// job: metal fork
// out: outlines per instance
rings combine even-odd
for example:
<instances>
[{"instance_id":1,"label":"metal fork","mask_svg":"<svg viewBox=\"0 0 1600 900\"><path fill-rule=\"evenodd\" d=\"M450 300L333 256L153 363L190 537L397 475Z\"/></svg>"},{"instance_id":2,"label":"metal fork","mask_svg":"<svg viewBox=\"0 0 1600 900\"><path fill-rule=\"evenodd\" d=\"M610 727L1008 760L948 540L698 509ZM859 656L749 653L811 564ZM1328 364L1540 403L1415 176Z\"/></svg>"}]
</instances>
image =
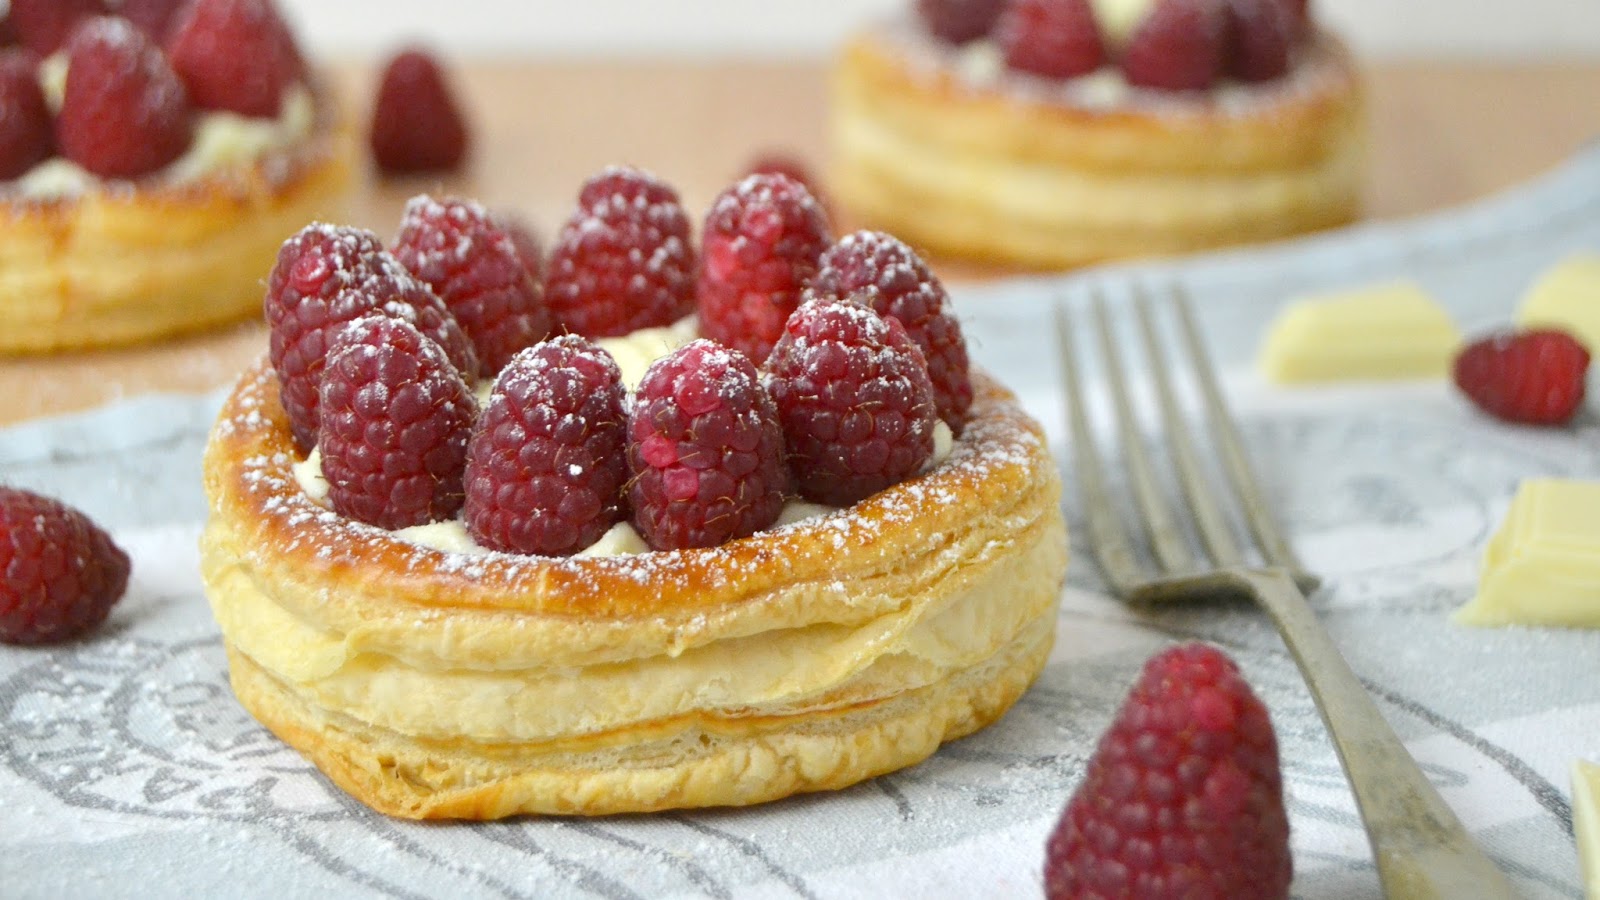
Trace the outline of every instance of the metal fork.
<instances>
[{"instance_id":1,"label":"metal fork","mask_svg":"<svg viewBox=\"0 0 1600 900\"><path fill-rule=\"evenodd\" d=\"M1186 295L1174 286L1170 298L1224 468L1265 565L1248 562L1213 484L1209 482L1179 403L1147 296L1137 288L1133 302L1170 452L1190 511L1189 523L1209 559L1196 554L1146 452L1103 297L1097 291L1093 298L1095 328L1118 425L1120 445L1157 572L1142 564L1112 502L1090 428L1075 346L1072 316L1064 304L1057 304L1056 314L1077 479L1082 490L1091 548L1113 593L1126 602L1145 603L1247 595L1268 613L1294 658L1332 738L1368 832L1384 892L1388 898L1510 898L1516 896L1504 876L1486 856L1418 768L1313 613L1304 595L1317 585L1296 558L1261 493L1198 332Z\"/></svg>"}]
</instances>

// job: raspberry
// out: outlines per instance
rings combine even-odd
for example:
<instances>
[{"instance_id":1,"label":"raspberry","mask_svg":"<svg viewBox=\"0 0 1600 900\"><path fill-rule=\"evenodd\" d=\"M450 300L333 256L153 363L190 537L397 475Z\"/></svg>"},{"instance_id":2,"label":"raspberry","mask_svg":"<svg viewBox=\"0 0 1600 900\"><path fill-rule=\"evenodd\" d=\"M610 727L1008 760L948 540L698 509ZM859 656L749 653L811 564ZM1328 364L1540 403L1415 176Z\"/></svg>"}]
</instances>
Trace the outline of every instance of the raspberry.
<instances>
[{"instance_id":1,"label":"raspberry","mask_svg":"<svg viewBox=\"0 0 1600 900\"><path fill-rule=\"evenodd\" d=\"M1214 647L1195 643L1171 648L1150 660L1089 762L1085 776L1048 841L1044 871L1047 897L1080 900L1128 897L1287 898L1292 872L1277 743L1268 714L1230 659Z\"/></svg>"},{"instance_id":2,"label":"raspberry","mask_svg":"<svg viewBox=\"0 0 1600 900\"><path fill-rule=\"evenodd\" d=\"M767 385L778 410L792 472L802 496L812 501L844 508L916 474L931 458L937 414L923 356L897 319L885 319L863 304L811 297L791 316L765 367Z\"/></svg>"},{"instance_id":3,"label":"raspberry","mask_svg":"<svg viewBox=\"0 0 1600 900\"><path fill-rule=\"evenodd\" d=\"M746 169L746 175L761 174L777 174L786 176L797 182L821 202L821 193L818 189L819 185L808 165L797 156L781 151L769 151L756 155Z\"/></svg>"},{"instance_id":4,"label":"raspberry","mask_svg":"<svg viewBox=\"0 0 1600 900\"><path fill-rule=\"evenodd\" d=\"M1454 364L1454 382L1483 411L1508 422L1539 425L1560 425L1569 421L1583 404L1590 353L1579 341L1563 331L1545 329L1495 335L1473 342L1459 353Z\"/></svg>"},{"instance_id":5,"label":"raspberry","mask_svg":"<svg viewBox=\"0 0 1600 900\"><path fill-rule=\"evenodd\" d=\"M304 76L304 64L286 24L270 0L195 0L176 21L168 45L172 66L182 79L196 107L234 112L245 116L277 117L285 91Z\"/></svg>"},{"instance_id":6,"label":"raspberry","mask_svg":"<svg viewBox=\"0 0 1600 900\"><path fill-rule=\"evenodd\" d=\"M550 257L546 283L547 298L556 317L568 330L591 337L619 336L640 328L669 325L693 311L695 262L688 218L674 190L654 176L632 168L612 167L586 182L580 194L579 205L559 233Z\"/></svg>"},{"instance_id":7,"label":"raspberry","mask_svg":"<svg viewBox=\"0 0 1600 900\"><path fill-rule=\"evenodd\" d=\"M1288 72L1295 27L1294 14L1287 4L1289 0L1227 0L1225 7L1227 24L1226 52L1227 74L1242 81L1258 82L1276 79Z\"/></svg>"},{"instance_id":8,"label":"raspberry","mask_svg":"<svg viewBox=\"0 0 1600 900\"><path fill-rule=\"evenodd\" d=\"M0 487L0 642L15 644L47 644L76 637L100 624L125 591L130 571L129 557L85 514L53 499L15 488Z\"/></svg>"},{"instance_id":9,"label":"raspberry","mask_svg":"<svg viewBox=\"0 0 1600 900\"><path fill-rule=\"evenodd\" d=\"M128 20L157 43L164 44L176 21L177 15L189 0L123 0L116 13Z\"/></svg>"},{"instance_id":10,"label":"raspberry","mask_svg":"<svg viewBox=\"0 0 1600 900\"><path fill-rule=\"evenodd\" d=\"M958 320L944 309L949 295L935 275L910 247L891 235L864 230L845 237L825 253L811 289L817 294L842 299L855 297L868 301L879 315L896 318L919 347L926 361L939 415L957 435L962 431L973 396L967 349Z\"/></svg>"},{"instance_id":11,"label":"raspberry","mask_svg":"<svg viewBox=\"0 0 1600 900\"><path fill-rule=\"evenodd\" d=\"M392 253L414 275L429 284L453 314L474 345L479 364L477 374L490 378L518 352L548 337L554 329L554 319L545 304L541 286L531 278L511 236L484 208L473 202L450 199L441 202L423 194L408 202Z\"/></svg>"},{"instance_id":12,"label":"raspberry","mask_svg":"<svg viewBox=\"0 0 1600 900\"><path fill-rule=\"evenodd\" d=\"M1052 78L1069 78L1095 71L1106 61L1106 51L1094 14L1087 0L1017 0L1007 7L997 27L998 40L1010 68Z\"/></svg>"},{"instance_id":13,"label":"raspberry","mask_svg":"<svg viewBox=\"0 0 1600 900\"><path fill-rule=\"evenodd\" d=\"M122 18L100 17L87 20L76 30L68 45L69 63L62 106L56 121L56 141L62 154L94 174L108 178L132 178L156 171L177 159L190 146L193 119L183 86L159 49L147 37Z\"/></svg>"},{"instance_id":14,"label":"raspberry","mask_svg":"<svg viewBox=\"0 0 1600 900\"><path fill-rule=\"evenodd\" d=\"M414 278L385 250L375 236L364 230L313 224L284 243L269 277L264 307L270 331L270 358L279 378L282 399L296 441L303 451L315 444L318 425L318 389L326 353L342 326L374 310L405 319L442 346L455 366L470 377L478 368L476 355L468 338L443 304L426 285Z\"/></svg>"},{"instance_id":15,"label":"raspberry","mask_svg":"<svg viewBox=\"0 0 1600 900\"><path fill-rule=\"evenodd\" d=\"M65 45L83 19L108 13L102 0L10 0L9 20L22 44L43 58L54 53Z\"/></svg>"},{"instance_id":16,"label":"raspberry","mask_svg":"<svg viewBox=\"0 0 1600 900\"><path fill-rule=\"evenodd\" d=\"M542 287L544 281L543 248L537 234L525 220L513 213L503 211L496 213L495 218L511 240L531 278Z\"/></svg>"},{"instance_id":17,"label":"raspberry","mask_svg":"<svg viewBox=\"0 0 1600 900\"><path fill-rule=\"evenodd\" d=\"M37 59L28 50L8 49L0 52L0 181L15 179L54 154L54 146L52 117L37 76Z\"/></svg>"},{"instance_id":18,"label":"raspberry","mask_svg":"<svg viewBox=\"0 0 1600 900\"><path fill-rule=\"evenodd\" d=\"M467 460L465 517L469 531L481 544L498 550L553 556L571 555L595 542L623 516L622 494L627 481L625 396L620 370L610 355L581 336L566 335L520 352L499 375L487 406L473 432Z\"/></svg>"},{"instance_id":19,"label":"raspberry","mask_svg":"<svg viewBox=\"0 0 1600 900\"><path fill-rule=\"evenodd\" d=\"M0 15L0 47L11 47L19 43L20 39L11 21L9 14L5 15Z\"/></svg>"},{"instance_id":20,"label":"raspberry","mask_svg":"<svg viewBox=\"0 0 1600 900\"><path fill-rule=\"evenodd\" d=\"M385 68L376 98L371 122L370 145L375 161L384 172L397 174L457 170L465 160L468 142L466 123L438 62L424 50L414 48L403 51L392 59Z\"/></svg>"},{"instance_id":21,"label":"raspberry","mask_svg":"<svg viewBox=\"0 0 1600 900\"><path fill-rule=\"evenodd\" d=\"M765 360L792 311L798 306L802 291L816 271L819 257L830 241L827 219L805 186L781 174L756 174L744 179L718 196L705 222L698 302L701 332L706 336L742 352L758 363Z\"/></svg>"},{"instance_id":22,"label":"raspberry","mask_svg":"<svg viewBox=\"0 0 1600 900\"><path fill-rule=\"evenodd\" d=\"M1162 0L1133 32L1121 60L1122 71L1129 84L1174 91L1203 90L1212 86L1221 74L1226 27L1223 0Z\"/></svg>"},{"instance_id":23,"label":"raspberry","mask_svg":"<svg viewBox=\"0 0 1600 900\"><path fill-rule=\"evenodd\" d=\"M1006 0L916 0L916 10L927 29L937 37L954 44L963 44L985 36L991 31L1006 5Z\"/></svg>"},{"instance_id":24,"label":"raspberry","mask_svg":"<svg viewBox=\"0 0 1600 900\"><path fill-rule=\"evenodd\" d=\"M473 393L440 346L408 322L374 312L346 324L331 343L320 387L320 427L318 444L332 508L339 514L383 528L396 529L451 518L463 506L463 479L468 441L478 407Z\"/></svg>"},{"instance_id":25,"label":"raspberry","mask_svg":"<svg viewBox=\"0 0 1600 900\"><path fill-rule=\"evenodd\" d=\"M748 357L701 338L652 364L637 390L628 426L627 456L632 477L629 496L635 525L650 547L660 550L716 546L773 525L782 509L789 478L783 462L783 436L776 409Z\"/></svg>"}]
</instances>

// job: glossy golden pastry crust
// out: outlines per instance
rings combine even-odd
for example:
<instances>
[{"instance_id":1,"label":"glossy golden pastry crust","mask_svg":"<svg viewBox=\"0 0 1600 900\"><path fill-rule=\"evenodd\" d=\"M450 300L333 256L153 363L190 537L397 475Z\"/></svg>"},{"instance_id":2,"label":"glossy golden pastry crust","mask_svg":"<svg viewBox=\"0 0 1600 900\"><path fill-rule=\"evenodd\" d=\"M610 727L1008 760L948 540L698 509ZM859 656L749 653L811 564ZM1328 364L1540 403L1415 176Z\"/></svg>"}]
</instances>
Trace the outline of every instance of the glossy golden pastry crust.
<instances>
[{"instance_id":1,"label":"glossy golden pastry crust","mask_svg":"<svg viewBox=\"0 0 1600 900\"><path fill-rule=\"evenodd\" d=\"M1057 471L1040 432L1005 390L979 375L973 420L941 467L840 512L706 550L581 559L455 555L417 546L330 513L306 499L290 469L295 458L272 372L264 362L246 374L222 412L204 459L211 513L202 542L203 579L228 648L234 690L248 710L353 795L386 814L419 818L492 818L523 813L600 814L763 802L799 792L839 788L913 763L999 717L1042 669L1052 644L1066 549Z\"/></svg>"},{"instance_id":2,"label":"glossy golden pastry crust","mask_svg":"<svg viewBox=\"0 0 1600 900\"><path fill-rule=\"evenodd\" d=\"M831 188L841 204L862 221L942 254L1037 268L1063 268L1123 257L1173 254L1291 235L1346 223L1357 216L1365 147L1361 90L1350 56L1338 39L1321 33L1306 47L1295 71L1278 82L1257 86L1228 86L1198 97L1126 89L1100 74L1065 86L1000 70L992 59L984 73L970 73L971 57L934 44L899 21L858 36L845 47L834 67L830 110Z\"/></svg>"},{"instance_id":3,"label":"glossy golden pastry crust","mask_svg":"<svg viewBox=\"0 0 1600 900\"><path fill-rule=\"evenodd\" d=\"M262 273L269 269L283 240L308 221L340 217L352 180L355 144L326 93L316 95L316 123L310 138L291 148L269 152L251 165L229 167L189 184L118 183L70 197L31 199L0 189L0 354L43 353L138 343L236 321L260 313Z\"/></svg>"}]
</instances>

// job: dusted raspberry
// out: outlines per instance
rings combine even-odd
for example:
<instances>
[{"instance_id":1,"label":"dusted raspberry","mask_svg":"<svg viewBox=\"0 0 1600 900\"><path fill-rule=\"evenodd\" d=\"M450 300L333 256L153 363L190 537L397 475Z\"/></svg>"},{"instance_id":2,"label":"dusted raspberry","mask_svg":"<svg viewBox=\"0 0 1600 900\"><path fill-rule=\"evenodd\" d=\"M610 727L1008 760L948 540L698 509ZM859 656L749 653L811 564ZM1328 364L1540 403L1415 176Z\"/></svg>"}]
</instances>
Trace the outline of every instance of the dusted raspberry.
<instances>
[{"instance_id":1,"label":"dusted raspberry","mask_svg":"<svg viewBox=\"0 0 1600 900\"><path fill-rule=\"evenodd\" d=\"M61 153L93 174L107 178L132 178L152 173L177 159L191 145L192 117L184 87L158 47L124 19L101 17L87 20L74 33L68 47L69 61L63 103L56 120L56 141Z\"/></svg>"},{"instance_id":2,"label":"dusted raspberry","mask_svg":"<svg viewBox=\"0 0 1600 900\"><path fill-rule=\"evenodd\" d=\"M124 593L130 572L130 560L108 535L81 512L55 500L23 490L0 486L0 642L16 644L43 644L70 639L98 626Z\"/></svg>"},{"instance_id":3,"label":"dusted raspberry","mask_svg":"<svg viewBox=\"0 0 1600 900\"><path fill-rule=\"evenodd\" d=\"M881 317L869 307L855 302L813 297L796 309L767 362L765 382L778 409L792 473L803 498L843 508L917 474L932 456L937 417L932 388L921 352L896 319Z\"/></svg>"},{"instance_id":4,"label":"dusted raspberry","mask_svg":"<svg viewBox=\"0 0 1600 900\"><path fill-rule=\"evenodd\" d=\"M331 343L320 387L320 429L318 439L330 505L339 514L385 529L397 529L452 518L464 503L463 478L467 447L478 406L474 394L439 345L404 320L373 312L345 325Z\"/></svg>"},{"instance_id":5,"label":"dusted raspberry","mask_svg":"<svg viewBox=\"0 0 1600 900\"><path fill-rule=\"evenodd\" d=\"M53 127L51 111L46 103L37 75L37 58L29 51L18 49L0 50L0 181L18 178L34 166L50 157L54 151Z\"/></svg>"},{"instance_id":6,"label":"dusted raspberry","mask_svg":"<svg viewBox=\"0 0 1600 900\"><path fill-rule=\"evenodd\" d=\"M706 219L698 293L700 325L703 335L742 352L758 363L764 361L782 330L784 323L800 302L801 293L816 271L819 256L830 242L829 229L823 210L803 185L781 174L754 174L719 195Z\"/></svg>"},{"instance_id":7,"label":"dusted raspberry","mask_svg":"<svg viewBox=\"0 0 1600 900\"><path fill-rule=\"evenodd\" d=\"M1052 78L1070 78L1096 71L1106 60L1106 50L1089 0L1015 0L1005 10L996 29L999 42L1010 68Z\"/></svg>"},{"instance_id":8,"label":"dusted raspberry","mask_svg":"<svg viewBox=\"0 0 1600 900\"><path fill-rule=\"evenodd\" d=\"M304 76L304 64L290 32L271 0L195 0L175 22L167 47L172 66L186 85L191 99L198 108L229 111L252 117L277 117L285 91Z\"/></svg>"},{"instance_id":9,"label":"dusted raspberry","mask_svg":"<svg viewBox=\"0 0 1600 900\"><path fill-rule=\"evenodd\" d=\"M546 300L564 328L594 338L622 335L641 328L669 325L694 311L695 267L689 220L673 189L652 175L635 169L614 167L589 180L581 191L578 207L565 223L551 252L546 280Z\"/></svg>"},{"instance_id":10,"label":"dusted raspberry","mask_svg":"<svg viewBox=\"0 0 1600 900\"><path fill-rule=\"evenodd\" d=\"M387 173L418 173L452 170L461 167L467 154L468 134L465 119L437 61L422 49L409 49L394 57L385 69L375 102L370 131L370 146L377 165Z\"/></svg>"},{"instance_id":11,"label":"dusted raspberry","mask_svg":"<svg viewBox=\"0 0 1600 900\"><path fill-rule=\"evenodd\" d=\"M554 320L543 299L542 287L531 278L510 234L484 208L475 203L454 199L439 201L422 194L408 202L392 253L411 273L430 285L444 302L473 343L479 363L477 374L490 378L519 351L548 337L554 329Z\"/></svg>"},{"instance_id":12,"label":"dusted raspberry","mask_svg":"<svg viewBox=\"0 0 1600 900\"><path fill-rule=\"evenodd\" d=\"M1227 74L1242 81L1251 82L1269 81L1281 77L1288 71L1295 30L1295 14L1288 4L1290 0L1227 0L1225 5L1227 34L1225 54Z\"/></svg>"},{"instance_id":13,"label":"dusted raspberry","mask_svg":"<svg viewBox=\"0 0 1600 900\"><path fill-rule=\"evenodd\" d=\"M318 425L318 390L325 354L343 325L374 310L407 320L444 348L453 364L469 376L478 370L477 356L468 338L443 304L426 285L410 275L371 233L359 229L312 224L284 243L269 277L264 307L270 331L270 359L279 378L282 398L297 445L307 451L315 444Z\"/></svg>"},{"instance_id":14,"label":"dusted raspberry","mask_svg":"<svg viewBox=\"0 0 1600 900\"><path fill-rule=\"evenodd\" d=\"M157 43L164 44L176 22L177 15L189 0L123 0L116 13L127 19Z\"/></svg>"},{"instance_id":15,"label":"dusted raspberry","mask_svg":"<svg viewBox=\"0 0 1600 900\"><path fill-rule=\"evenodd\" d=\"M108 13L103 0L10 0L9 20L22 44L43 58L62 48L83 19Z\"/></svg>"},{"instance_id":16,"label":"dusted raspberry","mask_svg":"<svg viewBox=\"0 0 1600 900\"><path fill-rule=\"evenodd\" d=\"M962 431L973 396L966 345L958 320L945 309L949 296L940 281L912 249L895 237L879 232L863 231L846 236L824 254L811 289L819 295L842 299L854 297L868 301L879 315L897 318L921 350L927 364L939 415L958 436Z\"/></svg>"},{"instance_id":17,"label":"dusted raspberry","mask_svg":"<svg viewBox=\"0 0 1600 900\"><path fill-rule=\"evenodd\" d=\"M916 9L926 28L937 37L954 44L962 44L985 36L991 31L1006 5L1006 0L917 0Z\"/></svg>"},{"instance_id":18,"label":"dusted raspberry","mask_svg":"<svg viewBox=\"0 0 1600 900\"><path fill-rule=\"evenodd\" d=\"M783 436L776 409L748 358L703 338L692 342L651 365L636 394L628 426L627 455L632 477L629 496L636 528L651 547L657 550L712 547L771 526L782 510L788 479L783 459Z\"/></svg>"},{"instance_id":19,"label":"dusted raspberry","mask_svg":"<svg viewBox=\"0 0 1600 900\"><path fill-rule=\"evenodd\" d=\"M1132 34L1121 60L1124 77L1132 85L1177 91L1209 89L1221 75L1226 31L1225 0L1161 0Z\"/></svg>"},{"instance_id":20,"label":"dusted raspberry","mask_svg":"<svg viewBox=\"0 0 1600 900\"><path fill-rule=\"evenodd\" d=\"M516 214L504 211L496 212L495 217L512 241L527 271L536 284L544 285L544 255L542 245L536 233L526 221Z\"/></svg>"},{"instance_id":21,"label":"dusted raspberry","mask_svg":"<svg viewBox=\"0 0 1600 900\"><path fill-rule=\"evenodd\" d=\"M623 517L623 491L627 481L625 395L618 366L608 354L581 336L565 335L520 352L499 375L488 403L473 432L467 460L465 517L469 531L480 544L497 550L552 556L567 556L592 544Z\"/></svg>"},{"instance_id":22,"label":"dusted raspberry","mask_svg":"<svg viewBox=\"0 0 1600 900\"><path fill-rule=\"evenodd\" d=\"M1583 405L1590 352L1578 341L1563 331L1547 329L1491 336L1472 343L1456 357L1453 374L1455 383L1479 408L1500 419L1510 422L1539 425L1558 425L1567 423Z\"/></svg>"},{"instance_id":23,"label":"dusted raspberry","mask_svg":"<svg viewBox=\"0 0 1600 900\"><path fill-rule=\"evenodd\" d=\"M1287 898L1292 870L1277 744L1268 714L1230 659L1211 646L1195 643L1172 648L1151 659L1089 762L1087 772L1047 843L1044 873L1047 896L1052 900L1138 897Z\"/></svg>"}]
</instances>

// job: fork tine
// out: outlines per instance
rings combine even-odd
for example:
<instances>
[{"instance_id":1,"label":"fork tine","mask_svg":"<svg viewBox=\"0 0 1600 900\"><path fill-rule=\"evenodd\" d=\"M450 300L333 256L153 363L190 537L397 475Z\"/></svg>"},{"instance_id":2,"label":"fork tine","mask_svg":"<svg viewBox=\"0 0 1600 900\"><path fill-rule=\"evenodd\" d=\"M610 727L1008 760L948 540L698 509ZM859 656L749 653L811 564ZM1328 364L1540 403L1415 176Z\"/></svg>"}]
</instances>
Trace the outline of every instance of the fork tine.
<instances>
[{"instance_id":1,"label":"fork tine","mask_svg":"<svg viewBox=\"0 0 1600 900\"><path fill-rule=\"evenodd\" d=\"M1171 303L1176 309L1187 350L1197 374L1211 426L1219 446L1219 452L1232 481L1251 528L1268 562L1287 569L1299 579L1308 579L1303 568L1287 542L1261 493L1238 430L1228 410L1213 367L1199 334L1187 293L1181 286L1173 285L1169 289Z\"/></svg>"},{"instance_id":2,"label":"fork tine","mask_svg":"<svg viewBox=\"0 0 1600 900\"><path fill-rule=\"evenodd\" d=\"M1230 525L1204 472L1185 417L1179 409L1169 369L1157 335L1150 308L1149 297L1142 286L1136 284L1134 302L1149 366L1153 375L1170 453L1194 517L1195 525L1215 564L1223 567L1239 565L1244 561Z\"/></svg>"},{"instance_id":3,"label":"fork tine","mask_svg":"<svg viewBox=\"0 0 1600 900\"><path fill-rule=\"evenodd\" d=\"M1102 295L1096 288L1093 294L1093 307L1104 365L1111 388L1118 424L1122 454L1126 463L1132 485L1157 561L1168 574L1181 574L1194 570L1195 560L1173 514L1173 510L1156 478L1135 417L1119 352L1111 330L1109 315Z\"/></svg>"},{"instance_id":4,"label":"fork tine","mask_svg":"<svg viewBox=\"0 0 1600 900\"><path fill-rule=\"evenodd\" d=\"M1088 421L1081 378L1074 349L1073 325L1066 307L1058 301L1055 305L1055 321L1064 388L1068 403L1070 432L1076 478L1083 495L1091 548L1112 591L1120 596L1143 580L1140 565L1111 502L1104 478L1104 472Z\"/></svg>"}]
</instances>

